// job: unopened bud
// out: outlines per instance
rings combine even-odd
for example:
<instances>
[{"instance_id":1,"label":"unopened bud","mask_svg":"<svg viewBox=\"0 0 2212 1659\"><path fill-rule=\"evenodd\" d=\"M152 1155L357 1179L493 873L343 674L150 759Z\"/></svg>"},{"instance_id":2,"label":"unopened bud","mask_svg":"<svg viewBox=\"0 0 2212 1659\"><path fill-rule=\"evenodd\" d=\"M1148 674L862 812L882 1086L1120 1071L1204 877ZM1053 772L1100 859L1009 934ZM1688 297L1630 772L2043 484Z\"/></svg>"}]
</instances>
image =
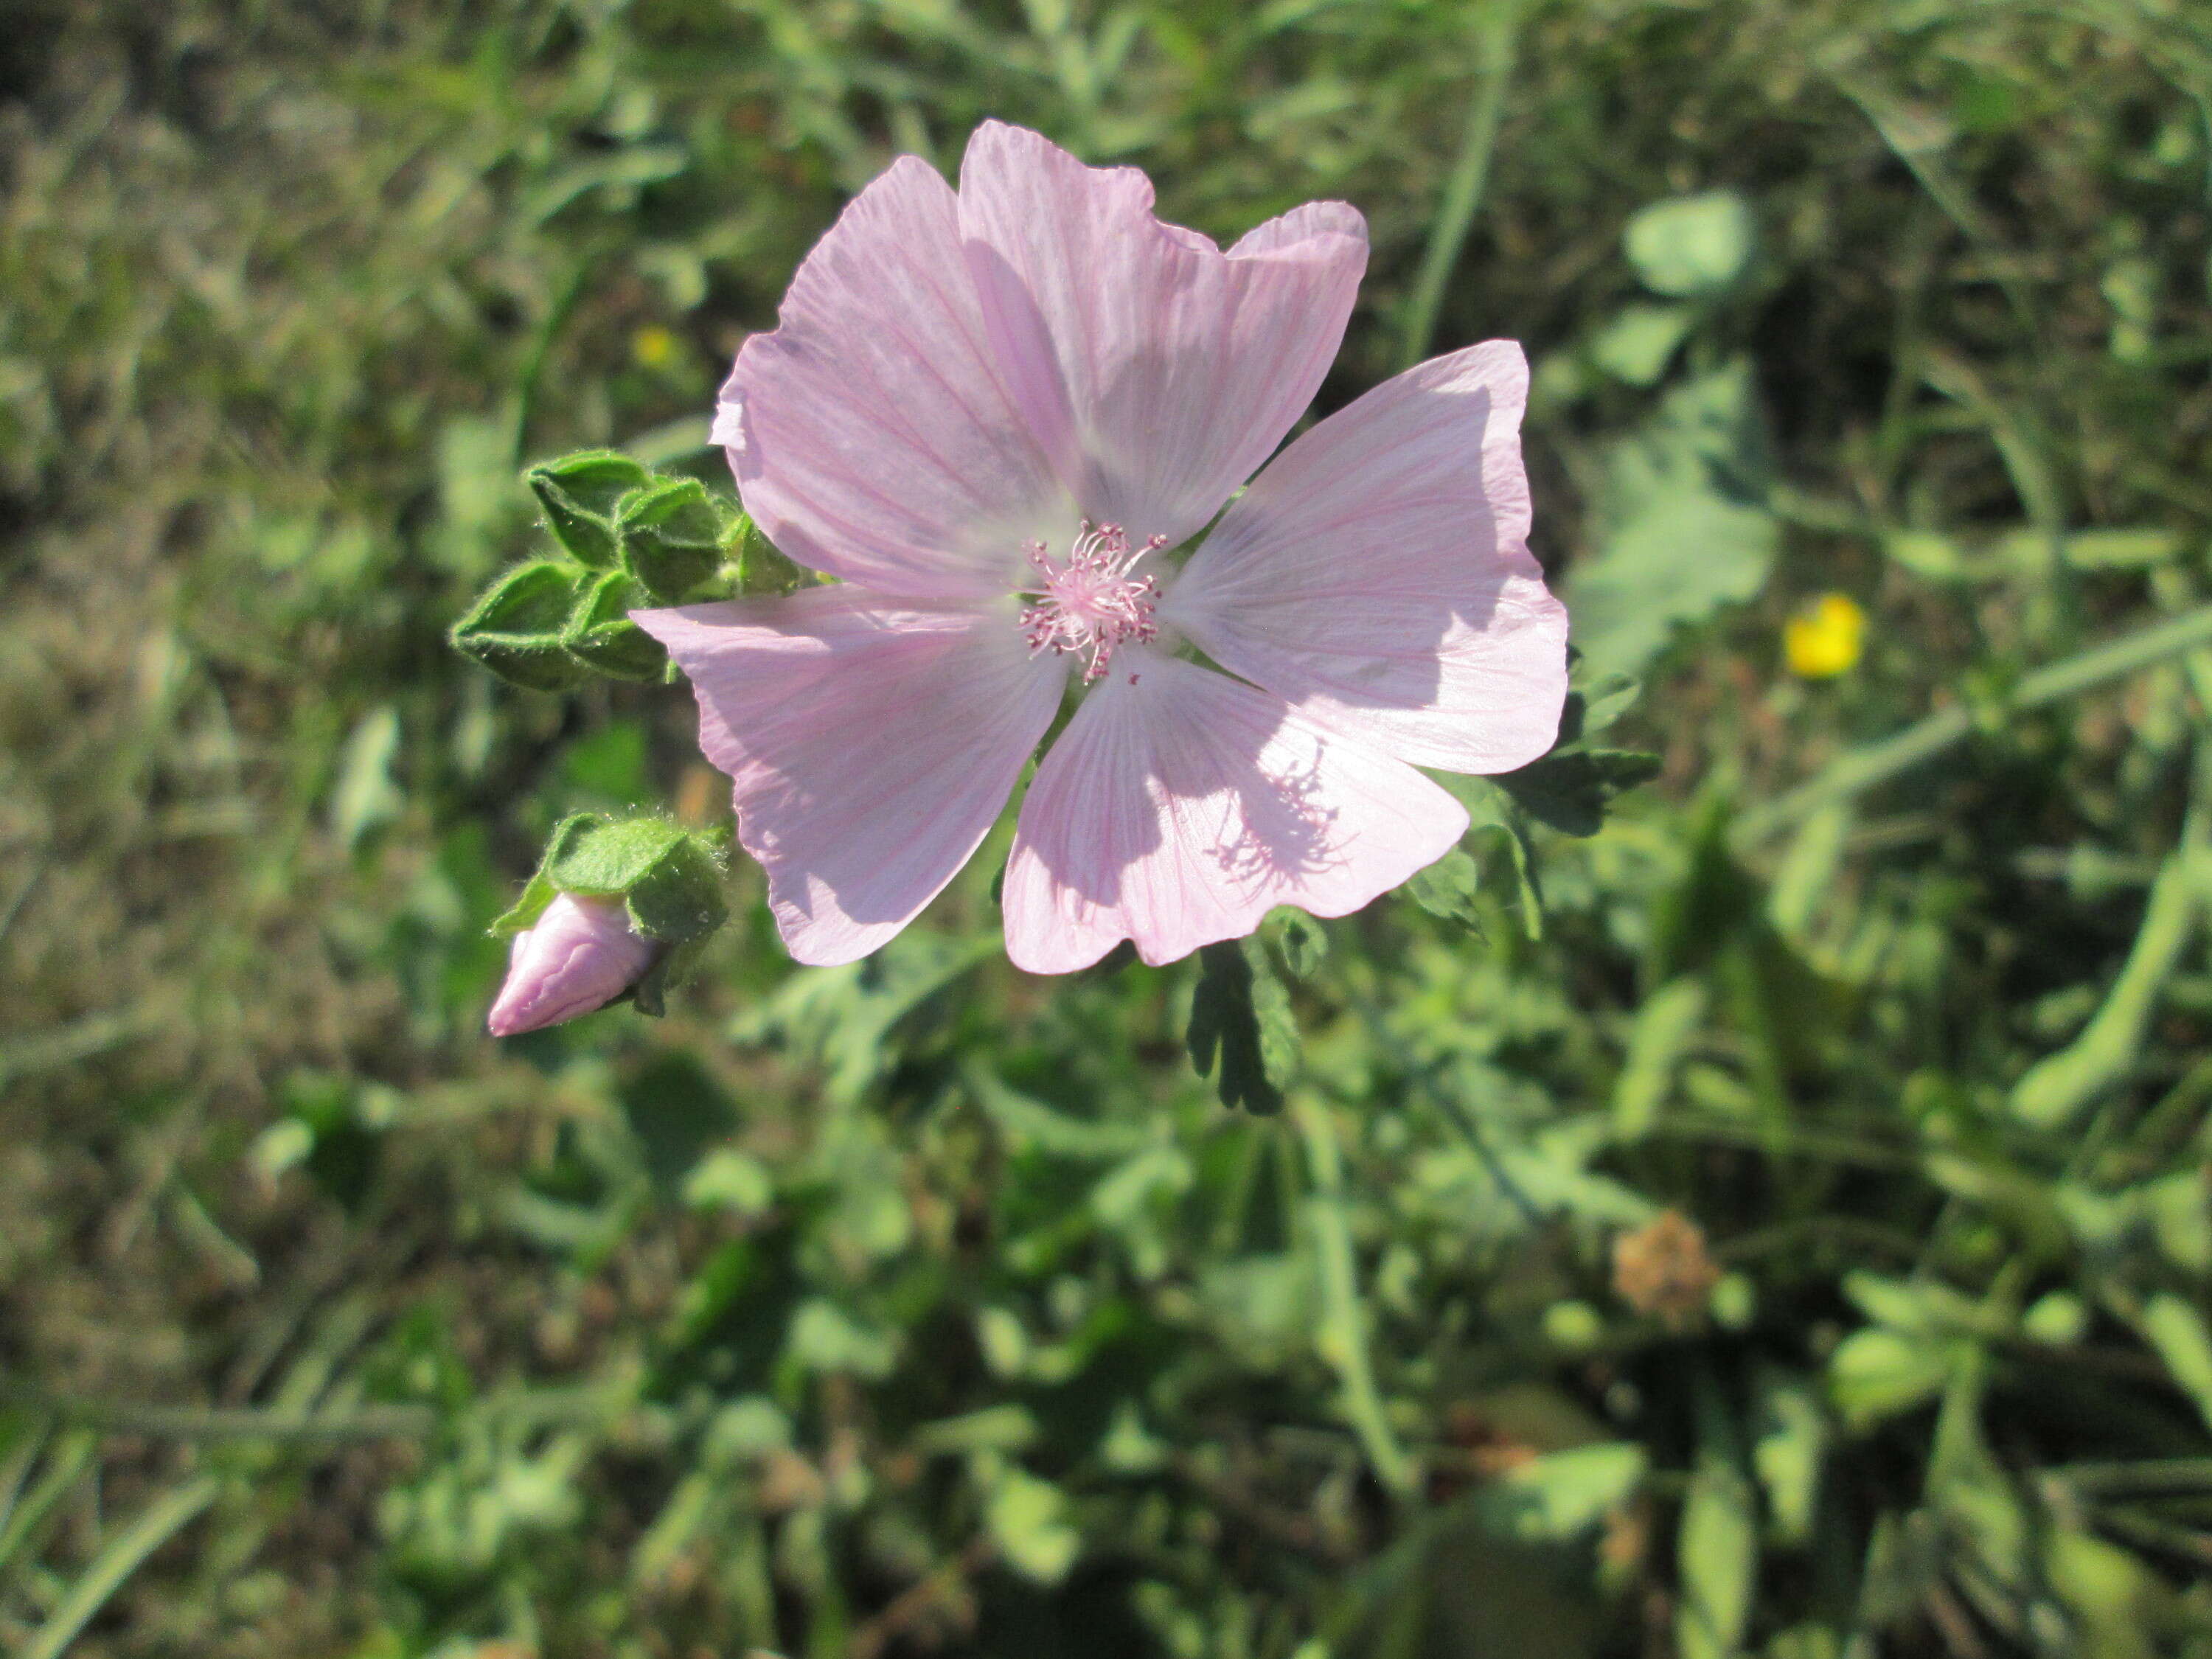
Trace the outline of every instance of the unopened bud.
<instances>
[{"instance_id":1,"label":"unopened bud","mask_svg":"<svg viewBox=\"0 0 2212 1659\"><path fill-rule=\"evenodd\" d=\"M652 966L664 946L633 931L623 900L561 892L550 901L534 924L514 937L507 975L487 1020L493 1036L507 1037L558 1024L598 1010L630 990Z\"/></svg>"}]
</instances>

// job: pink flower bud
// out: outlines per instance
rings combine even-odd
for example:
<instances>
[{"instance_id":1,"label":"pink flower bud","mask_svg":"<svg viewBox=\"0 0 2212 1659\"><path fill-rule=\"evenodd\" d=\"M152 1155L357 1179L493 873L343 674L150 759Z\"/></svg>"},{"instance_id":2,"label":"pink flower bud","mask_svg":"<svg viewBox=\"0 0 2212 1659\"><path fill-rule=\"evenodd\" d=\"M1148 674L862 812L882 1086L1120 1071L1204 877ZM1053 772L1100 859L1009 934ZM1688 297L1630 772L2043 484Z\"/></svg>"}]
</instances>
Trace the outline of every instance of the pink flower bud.
<instances>
[{"instance_id":1,"label":"pink flower bud","mask_svg":"<svg viewBox=\"0 0 2212 1659\"><path fill-rule=\"evenodd\" d=\"M631 931L623 903L616 899L565 894L557 894L533 926L514 938L507 979L488 1017L491 1035L504 1038L558 1024L602 1008L636 982L652 965L661 946Z\"/></svg>"}]
</instances>

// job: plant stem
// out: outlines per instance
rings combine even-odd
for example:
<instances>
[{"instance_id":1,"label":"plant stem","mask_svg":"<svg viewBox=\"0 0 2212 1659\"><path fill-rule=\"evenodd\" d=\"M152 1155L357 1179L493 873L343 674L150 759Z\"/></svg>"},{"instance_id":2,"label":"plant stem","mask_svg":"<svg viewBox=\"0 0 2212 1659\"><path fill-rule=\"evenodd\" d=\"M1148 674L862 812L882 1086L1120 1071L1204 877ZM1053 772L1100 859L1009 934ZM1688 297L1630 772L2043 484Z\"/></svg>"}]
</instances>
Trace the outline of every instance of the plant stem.
<instances>
[{"instance_id":1,"label":"plant stem","mask_svg":"<svg viewBox=\"0 0 2212 1659\"><path fill-rule=\"evenodd\" d=\"M21 1659L60 1659L85 1626L144 1560L213 1503L221 1488L214 1476L201 1476L158 1499L109 1542L59 1602L21 1656Z\"/></svg>"},{"instance_id":2,"label":"plant stem","mask_svg":"<svg viewBox=\"0 0 2212 1659\"><path fill-rule=\"evenodd\" d=\"M1892 737L1841 756L1811 780L1773 800L1741 813L1731 836L1739 849L1748 849L1831 803L1844 800L1879 786L1962 741L1974 731L1975 715L1963 704L1940 709ZM2212 644L2212 605L2075 654L2024 677L2005 701L2006 710L2019 713L2056 702L2179 654Z\"/></svg>"},{"instance_id":3,"label":"plant stem","mask_svg":"<svg viewBox=\"0 0 2212 1659\"><path fill-rule=\"evenodd\" d=\"M1514 60L1518 4L1499 0L1483 8L1476 33L1480 66L1460 152L1448 179L1406 313L1400 368L1410 368L1427 356L1445 289L1480 205Z\"/></svg>"},{"instance_id":4,"label":"plant stem","mask_svg":"<svg viewBox=\"0 0 2212 1659\"><path fill-rule=\"evenodd\" d=\"M18 1383L0 1384L0 1401L48 1414L64 1422L98 1431L183 1440L362 1441L426 1438L437 1429L437 1413L430 1407L401 1405L374 1406L341 1412L299 1413L250 1408L197 1408L70 1399Z\"/></svg>"},{"instance_id":5,"label":"plant stem","mask_svg":"<svg viewBox=\"0 0 2212 1659\"><path fill-rule=\"evenodd\" d=\"M1358 1290L1354 1251L1344 1203L1341 1157L1334 1121L1326 1108L1304 1090L1292 1090L1287 1109L1305 1145L1312 1188L1305 1209L1320 1267L1322 1317L1316 1346L1322 1357L1339 1374L1345 1419L1360 1443L1379 1482L1395 1498L1412 1497L1418 1481L1414 1466L1389 1427L1372 1370L1364 1307Z\"/></svg>"}]
</instances>

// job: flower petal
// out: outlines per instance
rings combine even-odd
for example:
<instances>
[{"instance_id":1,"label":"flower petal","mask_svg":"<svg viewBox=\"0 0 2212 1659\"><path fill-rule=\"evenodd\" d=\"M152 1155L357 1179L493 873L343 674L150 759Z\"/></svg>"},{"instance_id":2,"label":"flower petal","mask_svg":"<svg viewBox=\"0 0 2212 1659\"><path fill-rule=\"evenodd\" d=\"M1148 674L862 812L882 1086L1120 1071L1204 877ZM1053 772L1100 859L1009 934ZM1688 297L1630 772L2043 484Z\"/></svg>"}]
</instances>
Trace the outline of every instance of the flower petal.
<instances>
[{"instance_id":1,"label":"flower petal","mask_svg":"<svg viewBox=\"0 0 2212 1659\"><path fill-rule=\"evenodd\" d=\"M508 1037L567 1021L604 1007L640 981L663 948L632 931L623 900L561 892L551 900L533 926L514 937L508 974L487 1018L488 1030L495 1037Z\"/></svg>"},{"instance_id":2,"label":"flower petal","mask_svg":"<svg viewBox=\"0 0 2212 1659\"><path fill-rule=\"evenodd\" d=\"M1116 655L1112 677L1089 696L1040 767L1022 809L1004 890L1009 957L1035 973L1067 972L1095 962L1126 937L1149 963L1171 962L1208 943L1250 933L1270 908L1291 903L1322 917L1349 914L1446 854L1468 828L1464 808L1411 767L1311 725L1278 699L1202 667L1139 647Z\"/></svg>"},{"instance_id":3,"label":"flower petal","mask_svg":"<svg viewBox=\"0 0 2212 1659\"><path fill-rule=\"evenodd\" d=\"M1367 257L1364 221L1343 204L1314 204L1261 227L1225 254L1204 235L1155 219L1152 185L1134 168L1091 169L1033 132L988 121L972 137L961 170L959 208L969 260L1006 384L1087 517L1124 526L1138 542L1158 533L1175 544L1202 527L1274 447L1310 403L1337 350Z\"/></svg>"},{"instance_id":4,"label":"flower petal","mask_svg":"<svg viewBox=\"0 0 2212 1659\"><path fill-rule=\"evenodd\" d=\"M1495 341L1424 363L1395 377L1299 436L1236 501L1165 595L1160 618L1231 671L1284 697L1319 723L1418 764L1474 774L1509 770L1541 756L1553 743L1566 685L1567 616L1525 546L1531 510L1517 433L1528 380L1518 345Z\"/></svg>"},{"instance_id":5,"label":"flower petal","mask_svg":"<svg viewBox=\"0 0 2212 1659\"><path fill-rule=\"evenodd\" d=\"M914 598L995 597L1008 592L1027 537L1058 538L1075 513L1000 382L961 245L954 191L926 162L905 156L856 196L801 265L781 309L778 330L748 339L722 392L713 436L727 448L747 511L779 549L801 562L884 592Z\"/></svg>"},{"instance_id":6,"label":"flower petal","mask_svg":"<svg viewBox=\"0 0 2212 1659\"><path fill-rule=\"evenodd\" d=\"M767 871L771 906L786 943L799 962L820 965L857 960L894 937L964 865L995 818L1058 707L1067 679L1065 657L1030 657L1009 600L993 606L913 606L842 586L805 590L787 599L636 611L634 620L665 645L691 681L699 702L702 750L733 780L739 842Z\"/></svg>"}]
</instances>

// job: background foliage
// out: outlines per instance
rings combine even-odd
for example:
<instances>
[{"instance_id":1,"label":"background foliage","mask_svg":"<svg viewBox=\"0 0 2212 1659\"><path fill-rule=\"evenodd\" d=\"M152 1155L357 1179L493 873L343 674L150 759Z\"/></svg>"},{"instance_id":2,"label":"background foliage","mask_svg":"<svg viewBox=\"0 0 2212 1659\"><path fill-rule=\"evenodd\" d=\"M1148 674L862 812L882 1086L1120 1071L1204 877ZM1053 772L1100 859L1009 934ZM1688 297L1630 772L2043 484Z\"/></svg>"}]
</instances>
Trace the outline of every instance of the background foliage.
<instances>
[{"instance_id":1,"label":"background foliage","mask_svg":"<svg viewBox=\"0 0 2212 1659\"><path fill-rule=\"evenodd\" d=\"M2212 525L2212 30L2188 3L1570 0L1517 9L1405 0L16 0L0 33L0 1648L25 1656L810 1655L1530 1656L2212 1655L2211 1059L2212 764L2206 548ZM1286 1085L1278 1115L1224 1110L1182 1053L1200 964L1030 981L1003 963L986 858L898 945L856 969L793 971L743 871L705 980L654 1024L624 1009L498 1048L479 1034L505 947L487 934L562 816L663 799L702 826L726 811L677 689L510 692L446 649L443 631L502 566L541 550L521 463L592 443L720 482L700 444L716 377L843 199L900 149L947 164L986 113L1149 170L1170 216L1224 237L1308 198L1352 200L1374 227L1373 268L1325 408L1427 351L1507 334L1531 348L1539 547L1575 605L1590 696L1581 747L1514 797L1472 785L1480 828L1438 878L1341 923L1283 922L1206 973L1261 972L1264 1025L1243 1039ZM1641 748L1662 769L1584 830Z\"/></svg>"}]
</instances>

